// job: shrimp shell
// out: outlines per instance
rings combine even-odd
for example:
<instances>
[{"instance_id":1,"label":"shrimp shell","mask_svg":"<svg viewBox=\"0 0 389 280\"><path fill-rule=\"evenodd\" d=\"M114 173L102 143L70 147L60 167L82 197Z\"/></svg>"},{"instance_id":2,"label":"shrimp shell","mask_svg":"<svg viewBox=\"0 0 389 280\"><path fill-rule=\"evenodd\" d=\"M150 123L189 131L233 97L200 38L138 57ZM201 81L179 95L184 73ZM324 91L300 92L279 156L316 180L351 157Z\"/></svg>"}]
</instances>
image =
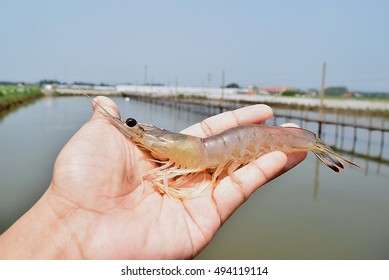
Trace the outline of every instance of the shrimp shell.
<instances>
[{"instance_id":1,"label":"shrimp shell","mask_svg":"<svg viewBox=\"0 0 389 280\"><path fill-rule=\"evenodd\" d=\"M125 122L113 116L105 109L93 100L101 109L100 113L106 117L128 138L133 142L144 149L148 150L160 166L146 172L142 177L154 184L163 195L165 193L176 198L194 197L198 195L209 185L215 186L218 181L226 175L234 176L233 172L240 167L250 163L264 154L273 151L281 151L287 154L295 152L312 152L327 166L337 173L344 168L344 163L357 167L358 165L336 153L312 132L301 128L290 127L270 126L263 124L247 124L231 128L219 134L204 138L172 132L151 125L138 123L130 127ZM196 187L181 187L198 175L207 172L213 175L211 183L202 188Z\"/></svg>"}]
</instances>

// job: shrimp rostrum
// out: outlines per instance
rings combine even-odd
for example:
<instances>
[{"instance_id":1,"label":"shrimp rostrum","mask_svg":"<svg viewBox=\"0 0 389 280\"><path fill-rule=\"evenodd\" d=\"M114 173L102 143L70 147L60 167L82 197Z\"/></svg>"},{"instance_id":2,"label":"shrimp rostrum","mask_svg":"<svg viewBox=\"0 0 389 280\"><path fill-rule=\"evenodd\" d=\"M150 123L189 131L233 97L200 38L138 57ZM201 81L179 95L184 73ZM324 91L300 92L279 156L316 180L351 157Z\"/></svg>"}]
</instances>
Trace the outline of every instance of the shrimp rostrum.
<instances>
[{"instance_id":1,"label":"shrimp rostrum","mask_svg":"<svg viewBox=\"0 0 389 280\"><path fill-rule=\"evenodd\" d=\"M344 163L359 167L358 165L336 153L312 132L304 129L293 127L270 126L263 124L247 124L228 129L219 134L204 138L173 132L150 125L138 123L135 119L129 118L125 122L113 116L96 103L102 109L101 113L111 121L126 137L139 146L149 151L160 165L142 175L156 186L160 192L178 198L195 196L202 191L195 188L181 188L183 184L202 172L208 171L212 176L212 186L225 174L233 176L233 171L255 160L265 153L277 150L289 153L303 151L311 151L327 166L337 173L344 168Z\"/></svg>"}]
</instances>

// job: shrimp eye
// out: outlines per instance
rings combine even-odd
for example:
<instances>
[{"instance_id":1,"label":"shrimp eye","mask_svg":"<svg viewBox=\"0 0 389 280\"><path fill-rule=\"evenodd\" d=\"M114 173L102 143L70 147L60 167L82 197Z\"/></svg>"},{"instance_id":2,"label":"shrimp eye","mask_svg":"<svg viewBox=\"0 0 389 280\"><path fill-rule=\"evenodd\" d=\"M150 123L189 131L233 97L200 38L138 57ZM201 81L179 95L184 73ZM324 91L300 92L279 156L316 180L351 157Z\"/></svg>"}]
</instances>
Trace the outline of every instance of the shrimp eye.
<instances>
[{"instance_id":1,"label":"shrimp eye","mask_svg":"<svg viewBox=\"0 0 389 280\"><path fill-rule=\"evenodd\" d=\"M137 123L137 121L136 120L132 118L128 118L126 121L127 126L132 127L134 127Z\"/></svg>"}]
</instances>

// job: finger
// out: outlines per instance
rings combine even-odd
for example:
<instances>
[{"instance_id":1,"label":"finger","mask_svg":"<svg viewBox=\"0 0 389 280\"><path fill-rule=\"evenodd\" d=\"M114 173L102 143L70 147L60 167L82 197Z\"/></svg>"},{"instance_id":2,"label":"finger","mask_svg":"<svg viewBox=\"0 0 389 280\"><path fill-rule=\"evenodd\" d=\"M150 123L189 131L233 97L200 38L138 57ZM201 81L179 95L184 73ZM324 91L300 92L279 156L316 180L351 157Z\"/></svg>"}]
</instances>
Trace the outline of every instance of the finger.
<instances>
[{"instance_id":1,"label":"finger","mask_svg":"<svg viewBox=\"0 0 389 280\"><path fill-rule=\"evenodd\" d=\"M235 171L233 177L228 176L221 181L214 190L213 197L214 200L217 205L222 222L224 222L242 203L246 201L250 195L260 187L282 173L288 163L288 158L283 152L275 151L276 152L271 152L264 155L253 162Z\"/></svg>"},{"instance_id":2,"label":"finger","mask_svg":"<svg viewBox=\"0 0 389 280\"><path fill-rule=\"evenodd\" d=\"M98 96L91 100L93 101L92 102L93 114L91 118L92 120L99 119L105 119L104 115L102 114L107 113L103 110L105 110L110 114L115 117L120 118L120 115L119 110L116 104L110 99L106 97L102 96Z\"/></svg>"},{"instance_id":3,"label":"finger","mask_svg":"<svg viewBox=\"0 0 389 280\"><path fill-rule=\"evenodd\" d=\"M269 106L261 104L240 108L235 110L222 113L215 116L210 117L201 122L191 126L188 128L182 131L182 133L188 134L200 137L206 137L217 134L228 129L242 124L261 123L272 117L273 115L272 109Z\"/></svg>"},{"instance_id":4,"label":"finger","mask_svg":"<svg viewBox=\"0 0 389 280\"><path fill-rule=\"evenodd\" d=\"M282 124L279 126L286 127L294 127L299 128L299 126L297 124L293 123L284 123L286 124Z\"/></svg>"},{"instance_id":5,"label":"finger","mask_svg":"<svg viewBox=\"0 0 389 280\"><path fill-rule=\"evenodd\" d=\"M282 172L283 174L297 165L304 160L307 156L307 152L294 152L290 154L287 154L287 162Z\"/></svg>"}]
</instances>

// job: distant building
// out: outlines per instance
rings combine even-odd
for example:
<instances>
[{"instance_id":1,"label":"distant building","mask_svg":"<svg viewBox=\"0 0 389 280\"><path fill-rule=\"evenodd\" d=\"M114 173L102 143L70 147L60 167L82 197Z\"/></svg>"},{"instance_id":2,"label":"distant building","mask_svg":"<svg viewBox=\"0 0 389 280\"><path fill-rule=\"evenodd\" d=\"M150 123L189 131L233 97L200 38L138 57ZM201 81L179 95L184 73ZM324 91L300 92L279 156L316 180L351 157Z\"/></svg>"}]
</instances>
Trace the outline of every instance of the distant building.
<instances>
[{"instance_id":1,"label":"distant building","mask_svg":"<svg viewBox=\"0 0 389 280\"><path fill-rule=\"evenodd\" d=\"M292 88L288 87L264 87L250 86L249 88L249 92L247 93L251 94L270 95L280 95L284 92L288 90L292 90Z\"/></svg>"},{"instance_id":2,"label":"distant building","mask_svg":"<svg viewBox=\"0 0 389 280\"><path fill-rule=\"evenodd\" d=\"M290 90L293 88L285 87L267 87L265 88L260 88L260 90L267 92L272 95L280 95L284 92L288 90Z\"/></svg>"},{"instance_id":3,"label":"distant building","mask_svg":"<svg viewBox=\"0 0 389 280\"><path fill-rule=\"evenodd\" d=\"M358 92L344 92L342 95L343 98L360 97L363 96Z\"/></svg>"},{"instance_id":4,"label":"distant building","mask_svg":"<svg viewBox=\"0 0 389 280\"><path fill-rule=\"evenodd\" d=\"M318 95L318 92L314 90L308 90L304 92L304 95L307 96L313 96L311 97L316 96Z\"/></svg>"}]
</instances>

